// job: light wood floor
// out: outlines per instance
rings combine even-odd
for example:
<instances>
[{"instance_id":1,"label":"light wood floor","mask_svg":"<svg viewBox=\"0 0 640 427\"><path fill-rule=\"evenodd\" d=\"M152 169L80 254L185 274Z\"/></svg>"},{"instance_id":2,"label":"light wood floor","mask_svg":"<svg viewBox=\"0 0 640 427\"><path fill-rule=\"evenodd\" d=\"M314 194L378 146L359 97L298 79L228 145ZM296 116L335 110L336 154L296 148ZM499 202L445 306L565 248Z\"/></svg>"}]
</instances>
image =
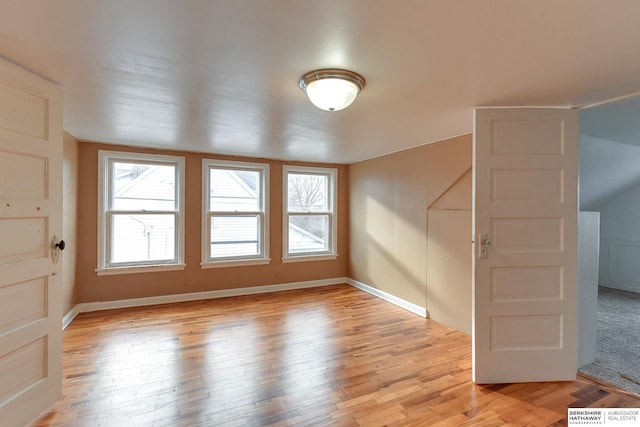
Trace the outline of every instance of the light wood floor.
<instances>
[{"instance_id":1,"label":"light wood floor","mask_svg":"<svg viewBox=\"0 0 640 427\"><path fill-rule=\"evenodd\" d=\"M529 426L566 425L567 407L640 407L640 400L585 381L482 386L471 383L471 337L405 311L350 286L344 285L278 293L80 314L64 333L63 399L33 425L38 426L290 426L378 426L445 426Z\"/></svg>"}]
</instances>

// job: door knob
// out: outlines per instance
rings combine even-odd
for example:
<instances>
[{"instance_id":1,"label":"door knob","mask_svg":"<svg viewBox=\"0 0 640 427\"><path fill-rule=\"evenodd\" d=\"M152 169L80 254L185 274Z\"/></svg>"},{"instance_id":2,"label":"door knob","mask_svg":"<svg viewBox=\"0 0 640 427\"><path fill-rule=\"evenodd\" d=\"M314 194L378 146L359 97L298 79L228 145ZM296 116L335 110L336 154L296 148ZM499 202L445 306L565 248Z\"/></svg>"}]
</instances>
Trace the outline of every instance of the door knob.
<instances>
[{"instance_id":1,"label":"door knob","mask_svg":"<svg viewBox=\"0 0 640 427\"><path fill-rule=\"evenodd\" d=\"M64 240L59 240L57 236L54 236L51 242L51 258L54 264L57 264L59 260L61 251L65 250L66 244Z\"/></svg>"},{"instance_id":2,"label":"door knob","mask_svg":"<svg viewBox=\"0 0 640 427\"><path fill-rule=\"evenodd\" d=\"M491 242L487 233L479 233L479 244L480 248L479 253L479 258L482 259L486 259L488 254L488 248L491 244Z\"/></svg>"}]
</instances>

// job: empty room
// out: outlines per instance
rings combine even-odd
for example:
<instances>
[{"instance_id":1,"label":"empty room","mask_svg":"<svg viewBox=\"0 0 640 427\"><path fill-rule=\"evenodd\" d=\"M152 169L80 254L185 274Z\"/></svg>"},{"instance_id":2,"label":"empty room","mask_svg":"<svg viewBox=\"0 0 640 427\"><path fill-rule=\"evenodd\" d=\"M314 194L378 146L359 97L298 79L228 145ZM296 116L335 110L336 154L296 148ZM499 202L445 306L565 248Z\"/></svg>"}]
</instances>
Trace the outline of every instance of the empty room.
<instances>
[{"instance_id":1,"label":"empty room","mask_svg":"<svg viewBox=\"0 0 640 427\"><path fill-rule=\"evenodd\" d=\"M6 240L0 251L0 425L5 426L305 426L566 425L640 406L640 396L577 370L592 356L584 337L595 337L595 297L584 303L586 261L580 219L585 137L581 121L589 112L640 93L640 3L617 1L381 1L156 1L3 1L0 16L0 233Z\"/></svg>"}]
</instances>

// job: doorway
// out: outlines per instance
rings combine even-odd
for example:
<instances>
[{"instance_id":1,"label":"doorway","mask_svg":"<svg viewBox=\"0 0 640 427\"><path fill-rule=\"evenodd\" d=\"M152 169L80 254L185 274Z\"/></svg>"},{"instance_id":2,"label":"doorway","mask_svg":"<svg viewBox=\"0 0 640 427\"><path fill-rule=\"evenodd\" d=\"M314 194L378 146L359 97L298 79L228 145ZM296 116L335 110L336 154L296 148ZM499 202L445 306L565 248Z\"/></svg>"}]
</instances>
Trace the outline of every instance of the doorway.
<instances>
[{"instance_id":1,"label":"doorway","mask_svg":"<svg viewBox=\"0 0 640 427\"><path fill-rule=\"evenodd\" d=\"M640 162L640 124L637 119L640 109L640 97L636 96L614 102L582 110L580 114L580 211L598 212L600 216L599 272L598 279L596 336L596 353L593 361L580 367L581 372L596 379L640 395L640 357L640 296L640 269L637 262L640 253L640 170L637 166Z\"/></svg>"}]
</instances>

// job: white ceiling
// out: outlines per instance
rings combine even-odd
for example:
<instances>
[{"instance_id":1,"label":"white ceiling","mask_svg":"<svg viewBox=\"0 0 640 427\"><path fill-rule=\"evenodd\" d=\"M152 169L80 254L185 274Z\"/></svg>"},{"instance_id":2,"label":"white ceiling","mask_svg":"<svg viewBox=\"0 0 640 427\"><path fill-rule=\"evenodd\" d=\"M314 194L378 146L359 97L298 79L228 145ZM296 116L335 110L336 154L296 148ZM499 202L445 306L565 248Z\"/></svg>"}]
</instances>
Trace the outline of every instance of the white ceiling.
<instances>
[{"instance_id":1,"label":"white ceiling","mask_svg":"<svg viewBox=\"0 0 640 427\"><path fill-rule=\"evenodd\" d=\"M555 106L582 106L640 91L640 0L485 0L481 1L441 0L307 0L135 0L0 0L0 55L64 87L64 128L80 140L282 159L348 163L471 132L473 107L494 105ZM314 68L346 68L363 74L368 84L352 106L340 112L324 112L312 106L298 87L298 77Z\"/></svg>"}]
</instances>

